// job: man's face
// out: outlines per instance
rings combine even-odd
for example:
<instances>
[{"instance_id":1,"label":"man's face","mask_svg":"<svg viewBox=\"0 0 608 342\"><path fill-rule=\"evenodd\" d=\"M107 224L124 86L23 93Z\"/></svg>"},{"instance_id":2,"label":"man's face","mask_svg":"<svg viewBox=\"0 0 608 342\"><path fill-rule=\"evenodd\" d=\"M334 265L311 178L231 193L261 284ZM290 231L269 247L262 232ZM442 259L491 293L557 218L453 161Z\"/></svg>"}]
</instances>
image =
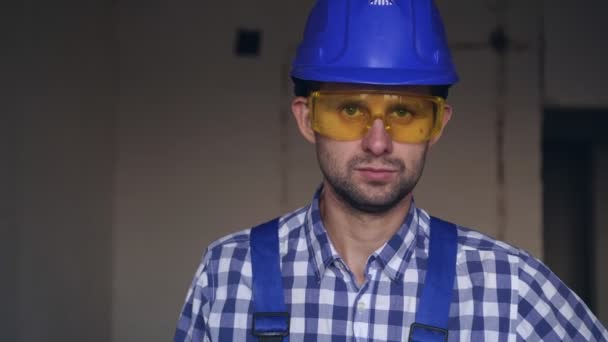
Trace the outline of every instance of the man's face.
<instances>
[{"instance_id":1,"label":"man's face","mask_svg":"<svg viewBox=\"0 0 608 342\"><path fill-rule=\"evenodd\" d=\"M325 185L330 187L337 196L352 208L365 213L380 213L385 212L392 208L412 192L421 175L429 143L415 144L402 144L393 142L384 129L382 123L378 120L363 139L356 141L336 141L316 134L316 151L320 168L325 178Z\"/></svg>"},{"instance_id":2,"label":"man's face","mask_svg":"<svg viewBox=\"0 0 608 342\"><path fill-rule=\"evenodd\" d=\"M318 161L325 180L324 184L327 190L334 192L342 201L359 212L378 214L385 212L394 207L410 194L416 185L422 173L428 148L436 139L422 143L414 144L399 143L394 141L386 131L382 122L378 118L362 139L351 141L339 141L326 137L314 132L312 137L302 132L307 139L315 143ZM332 84L326 84L322 90L358 89L358 85ZM401 87L397 89L428 94L428 89L424 87ZM301 127L297 111L294 106L294 113ZM366 86L360 90L369 90L371 86ZM394 87L390 88L380 88L378 89L396 90ZM308 116L304 115L303 121L309 120Z\"/></svg>"}]
</instances>

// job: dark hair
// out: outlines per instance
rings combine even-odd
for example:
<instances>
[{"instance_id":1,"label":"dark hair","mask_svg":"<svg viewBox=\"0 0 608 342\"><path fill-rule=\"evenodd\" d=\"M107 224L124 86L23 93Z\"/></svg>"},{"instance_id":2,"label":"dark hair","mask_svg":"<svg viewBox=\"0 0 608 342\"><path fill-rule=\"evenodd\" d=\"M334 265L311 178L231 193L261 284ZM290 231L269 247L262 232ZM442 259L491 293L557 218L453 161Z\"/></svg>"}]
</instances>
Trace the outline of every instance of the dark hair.
<instances>
[{"instance_id":1,"label":"dark hair","mask_svg":"<svg viewBox=\"0 0 608 342\"><path fill-rule=\"evenodd\" d=\"M292 78L294 86L294 95L300 97L308 97L311 93L320 89L323 82L303 80L293 77ZM431 91L431 95L441 97L447 100L450 85L430 85Z\"/></svg>"},{"instance_id":2,"label":"dark hair","mask_svg":"<svg viewBox=\"0 0 608 342\"><path fill-rule=\"evenodd\" d=\"M294 95L297 97L308 97L311 93L320 89L322 82L311 81L303 80L298 78L292 77L294 88Z\"/></svg>"}]
</instances>

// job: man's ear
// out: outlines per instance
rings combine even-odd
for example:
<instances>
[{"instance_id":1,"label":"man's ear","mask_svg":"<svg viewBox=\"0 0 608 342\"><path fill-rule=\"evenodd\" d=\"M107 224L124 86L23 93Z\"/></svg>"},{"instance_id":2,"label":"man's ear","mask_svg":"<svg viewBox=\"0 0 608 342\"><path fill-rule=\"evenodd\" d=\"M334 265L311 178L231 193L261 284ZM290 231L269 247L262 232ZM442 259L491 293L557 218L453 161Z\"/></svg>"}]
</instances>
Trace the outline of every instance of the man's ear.
<instances>
[{"instance_id":1,"label":"man's ear","mask_svg":"<svg viewBox=\"0 0 608 342\"><path fill-rule=\"evenodd\" d=\"M299 130L303 137L309 142L314 144L316 140L315 137L315 133L312 128L310 113L308 105L308 99L304 97L295 97L292 102L291 106L293 114L297 123Z\"/></svg>"},{"instance_id":2,"label":"man's ear","mask_svg":"<svg viewBox=\"0 0 608 342\"><path fill-rule=\"evenodd\" d=\"M430 146L434 145L440 138L445 128L450 120L452 116L453 111L452 107L448 104L444 104L444 109L443 107L444 112L442 122L442 127L440 131L430 142Z\"/></svg>"}]
</instances>

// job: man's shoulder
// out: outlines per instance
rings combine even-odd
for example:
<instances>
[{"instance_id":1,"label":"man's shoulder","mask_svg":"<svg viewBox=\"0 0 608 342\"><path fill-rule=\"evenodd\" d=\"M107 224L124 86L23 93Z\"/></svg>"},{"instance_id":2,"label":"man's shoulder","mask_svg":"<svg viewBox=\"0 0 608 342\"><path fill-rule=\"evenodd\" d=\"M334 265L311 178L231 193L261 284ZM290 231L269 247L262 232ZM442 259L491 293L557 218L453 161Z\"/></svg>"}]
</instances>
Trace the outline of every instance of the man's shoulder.
<instances>
[{"instance_id":1,"label":"man's shoulder","mask_svg":"<svg viewBox=\"0 0 608 342\"><path fill-rule=\"evenodd\" d=\"M517 278L520 282L529 284L536 283L545 283L549 282L559 287L562 281L538 258L526 250L506 242L497 239L474 229L457 225L458 233L458 250L461 255L460 262L468 268L472 265L482 264L486 266L490 265L494 272L498 274L505 274L509 273Z\"/></svg>"},{"instance_id":2,"label":"man's shoulder","mask_svg":"<svg viewBox=\"0 0 608 342\"><path fill-rule=\"evenodd\" d=\"M207 254L218 257L226 254L226 251L245 250L249 250L250 246L250 240L251 230L263 223L259 223L226 235L219 238L210 243L207 248ZM282 240L286 239L291 233L298 229L304 224L307 208L306 206L287 213L266 222L277 220L279 227L279 239Z\"/></svg>"},{"instance_id":3,"label":"man's shoulder","mask_svg":"<svg viewBox=\"0 0 608 342\"><path fill-rule=\"evenodd\" d=\"M531 255L526 251L513 245L495 238L476 229L461 225L455 222L447 221L438 217L432 218L449 223L455 226L457 230L458 253L491 255L490 254L500 255L505 257L510 256L513 258L526 258ZM431 221L431 217L429 213L422 209L418 208L418 213L424 234L428 236L428 225Z\"/></svg>"},{"instance_id":4,"label":"man's shoulder","mask_svg":"<svg viewBox=\"0 0 608 342\"><path fill-rule=\"evenodd\" d=\"M458 230L458 240L459 248L463 251L476 251L493 252L506 255L521 256L522 254L528 254L526 251L513 245L495 238L478 230L460 225L456 225Z\"/></svg>"},{"instance_id":5,"label":"man's shoulder","mask_svg":"<svg viewBox=\"0 0 608 342\"><path fill-rule=\"evenodd\" d=\"M458 233L458 252L463 255L463 262L468 262L473 259L474 260L493 262L505 262L511 265L510 271L514 273L519 273L523 271L533 272L536 271L541 271L545 272L546 266L536 257L526 250L481 232L475 229L456 224Z\"/></svg>"},{"instance_id":6,"label":"man's shoulder","mask_svg":"<svg viewBox=\"0 0 608 342\"><path fill-rule=\"evenodd\" d=\"M514 288L527 287L536 284L552 283L555 287L562 283L557 276L539 259L524 249L490 236L472 228L456 225L458 233L458 250L457 265L463 274L480 278L498 276L509 276L516 281L510 285Z\"/></svg>"},{"instance_id":7,"label":"man's shoulder","mask_svg":"<svg viewBox=\"0 0 608 342\"><path fill-rule=\"evenodd\" d=\"M459 278L467 289L482 286L486 289L495 289L502 297L512 293L517 304L518 323L517 332L525 340L606 340L606 331L581 299L570 289L540 260L527 251L500 240L493 238L474 229L458 226L459 263ZM552 329L544 329L548 327L555 327Z\"/></svg>"}]
</instances>

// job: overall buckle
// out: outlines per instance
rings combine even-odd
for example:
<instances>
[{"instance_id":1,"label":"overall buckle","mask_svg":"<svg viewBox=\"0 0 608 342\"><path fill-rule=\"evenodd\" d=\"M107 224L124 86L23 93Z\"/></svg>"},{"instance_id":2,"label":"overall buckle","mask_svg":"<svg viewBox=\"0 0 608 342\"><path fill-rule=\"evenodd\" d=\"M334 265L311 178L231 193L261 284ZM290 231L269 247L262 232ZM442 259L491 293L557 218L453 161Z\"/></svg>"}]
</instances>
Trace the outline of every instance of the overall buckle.
<instances>
[{"instance_id":1,"label":"overall buckle","mask_svg":"<svg viewBox=\"0 0 608 342\"><path fill-rule=\"evenodd\" d=\"M290 316L288 312L256 312L253 314L252 327L252 334L257 337L284 337L289 335Z\"/></svg>"},{"instance_id":2,"label":"overall buckle","mask_svg":"<svg viewBox=\"0 0 608 342\"><path fill-rule=\"evenodd\" d=\"M429 325L418 323L413 323L410 327L410 332L408 341L413 342L418 342L437 341L448 342L448 331L449 330Z\"/></svg>"}]
</instances>

